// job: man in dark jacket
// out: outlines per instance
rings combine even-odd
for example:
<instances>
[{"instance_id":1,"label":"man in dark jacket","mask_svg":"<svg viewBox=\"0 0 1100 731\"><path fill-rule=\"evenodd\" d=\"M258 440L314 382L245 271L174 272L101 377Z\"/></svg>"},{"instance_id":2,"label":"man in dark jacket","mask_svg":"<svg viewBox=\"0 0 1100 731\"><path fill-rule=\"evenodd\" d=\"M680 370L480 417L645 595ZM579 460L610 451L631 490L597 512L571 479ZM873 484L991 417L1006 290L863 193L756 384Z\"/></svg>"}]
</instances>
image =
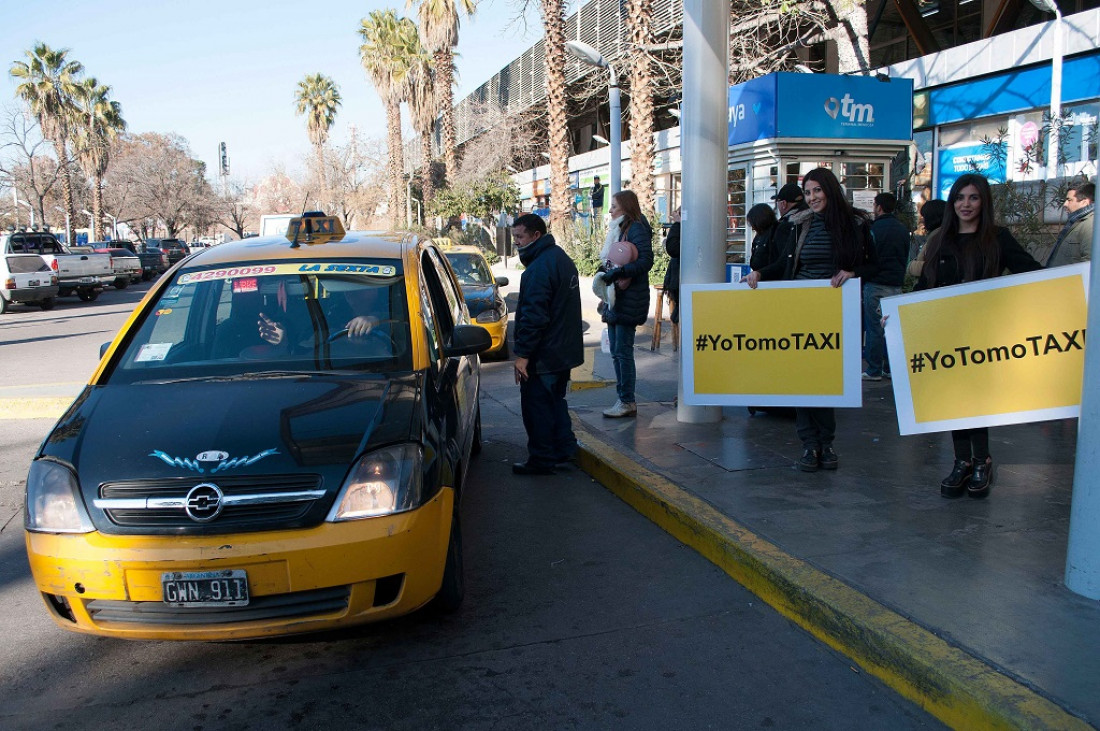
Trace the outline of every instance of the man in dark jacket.
<instances>
[{"instance_id":1,"label":"man in dark jacket","mask_svg":"<svg viewBox=\"0 0 1100 731\"><path fill-rule=\"evenodd\" d=\"M572 459L578 447L565 400L571 369L584 363L583 336L578 272L573 262L546 231L545 221L535 214L524 214L513 223L513 238L519 250L520 261L524 265L514 323L515 378L520 385L522 418L528 437L528 458L526 462L513 464L513 472L522 475L553 475L555 465Z\"/></svg>"},{"instance_id":2,"label":"man in dark jacket","mask_svg":"<svg viewBox=\"0 0 1100 731\"><path fill-rule=\"evenodd\" d=\"M802 189L798 183L787 183L781 187L774 198L779 219L768 248L758 260L759 267L753 268L761 268L779 259L789 246L793 244L792 239L794 235L795 227L791 220L792 216L809 209L805 201Z\"/></svg>"},{"instance_id":3,"label":"man in dark jacket","mask_svg":"<svg viewBox=\"0 0 1100 731\"><path fill-rule=\"evenodd\" d=\"M863 283L863 313L866 336L865 358L867 362L867 369L862 373L863 380L878 381L889 375L884 334L881 322L881 298L900 294L905 276L910 245L910 232L895 214L897 199L893 194L883 192L875 197L873 208L875 219L871 226L879 264L878 273Z\"/></svg>"}]
</instances>

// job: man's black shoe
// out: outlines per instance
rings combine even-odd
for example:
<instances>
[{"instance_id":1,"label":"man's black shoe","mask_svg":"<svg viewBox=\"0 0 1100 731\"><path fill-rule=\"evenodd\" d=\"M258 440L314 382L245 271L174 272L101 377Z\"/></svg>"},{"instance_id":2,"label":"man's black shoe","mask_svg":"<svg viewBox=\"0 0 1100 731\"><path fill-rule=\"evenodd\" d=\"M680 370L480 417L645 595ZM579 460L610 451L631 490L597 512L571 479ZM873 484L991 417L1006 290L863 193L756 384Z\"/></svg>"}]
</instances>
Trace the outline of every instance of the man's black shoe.
<instances>
[{"instance_id":1,"label":"man's black shoe","mask_svg":"<svg viewBox=\"0 0 1100 731\"><path fill-rule=\"evenodd\" d=\"M552 475L556 473L553 467L529 462L524 463L514 463L512 466L512 473L518 475Z\"/></svg>"},{"instance_id":2,"label":"man's black shoe","mask_svg":"<svg viewBox=\"0 0 1100 731\"><path fill-rule=\"evenodd\" d=\"M805 449L801 457L798 462L798 466L801 471L808 472L813 472L818 470L820 466L820 454L818 450L812 449Z\"/></svg>"},{"instance_id":3,"label":"man's black shoe","mask_svg":"<svg viewBox=\"0 0 1100 731\"><path fill-rule=\"evenodd\" d=\"M820 467L826 470L837 470L839 461L838 456L831 446L825 446L820 453Z\"/></svg>"}]
</instances>

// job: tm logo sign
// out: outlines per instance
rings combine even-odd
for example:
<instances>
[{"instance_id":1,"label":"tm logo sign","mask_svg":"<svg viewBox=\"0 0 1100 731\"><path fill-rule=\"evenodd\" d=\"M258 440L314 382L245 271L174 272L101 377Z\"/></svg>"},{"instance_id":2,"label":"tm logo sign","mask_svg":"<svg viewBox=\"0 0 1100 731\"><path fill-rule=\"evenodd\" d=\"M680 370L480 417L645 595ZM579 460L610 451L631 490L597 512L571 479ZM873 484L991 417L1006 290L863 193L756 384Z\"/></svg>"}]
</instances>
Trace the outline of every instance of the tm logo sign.
<instances>
[{"instance_id":1,"label":"tm logo sign","mask_svg":"<svg viewBox=\"0 0 1100 731\"><path fill-rule=\"evenodd\" d=\"M834 120L841 116L851 124L874 124L874 106L870 104L859 104L854 101L850 94L847 93L839 100L831 96L824 104L825 112Z\"/></svg>"}]
</instances>

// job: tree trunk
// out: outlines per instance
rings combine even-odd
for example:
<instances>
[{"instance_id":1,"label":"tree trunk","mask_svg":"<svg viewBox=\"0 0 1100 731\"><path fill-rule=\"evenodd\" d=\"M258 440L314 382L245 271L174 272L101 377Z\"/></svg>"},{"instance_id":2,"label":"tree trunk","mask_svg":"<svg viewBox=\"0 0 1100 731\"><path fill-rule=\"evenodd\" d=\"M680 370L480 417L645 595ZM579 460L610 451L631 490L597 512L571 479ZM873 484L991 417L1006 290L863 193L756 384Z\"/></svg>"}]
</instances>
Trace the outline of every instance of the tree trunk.
<instances>
[{"instance_id":1,"label":"tree trunk","mask_svg":"<svg viewBox=\"0 0 1100 731\"><path fill-rule=\"evenodd\" d=\"M442 129L442 142L447 182L452 185L457 173L457 153L456 132L453 111L453 95L454 73L453 50L448 46L435 52L434 59L436 66L436 103L442 115L441 125Z\"/></svg>"},{"instance_id":2,"label":"tree trunk","mask_svg":"<svg viewBox=\"0 0 1100 731\"><path fill-rule=\"evenodd\" d=\"M105 240L108 229L103 210L102 177L96 174L93 178L93 219L95 227L104 234L98 236L99 240Z\"/></svg>"},{"instance_id":3,"label":"tree trunk","mask_svg":"<svg viewBox=\"0 0 1100 731\"><path fill-rule=\"evenodd\" d=\"M404 166L401 130L400 103L395 100L386 100L387 126L387 139L390 179L391 186L389 198L390 208L390 215L394 229L399 228L405 217L405 211L406 201L403 171Z\"/></svg>"},{"instance_id":4,"label":"tree trunk","mask_svg":"<svg viewBox=\"0 0 1100 731\"><path fill-rule=\"evenodd\" d=\"M838 65L838 72L842 74L850 73L865 74L870 71L869 52L867 36L867 17L865 0L832 0L828 3L836 23L832 36L837 45Z\"/></svg>"},{"instance_id":5,"label":"tree trunk","mask_svg":"<svg viewBox=\"0 0 1100 731\"><path fill-rule=\"evenodd\" d=\"M571 212L568 167L569 145L566 100L565 70L566 61L564 49L565 37L564 6L562 0L540 0L545 31L545 64L547 84L548 122L551 176L550 225L553 230L560 234L570 219Z\"/></svg>"},{"instance_id":6,"label":"tree trunk","mask_svg":"<svg viewBox=\"0 0 1100 731\"><path fill-rule=\"evenodd\" d=\"M422 198L425 209L430 204L434 196L434 187L432 177L432 152L431 127L421 133L421 153L422 161L421 176Z\"/></svg>"},{"instance_id":7,"label":"tree trunk","mask_svg":"<svg viewBox=\"0 0 1100 731\"><path fill-rule=\"evenodd\" d=\"M71 223L77 221L72 186L72 182L67 148L63 139L53 140L54 150L61 168L62 176L62 187L64 204ZM72 241L67 243L72 246Z\"/></svg>"},{"instance_id":8,"label":"tree trunk","mask_svg":"<svg viewBox=\"0 0 1100 731\"><path fill-rule=\"evenodd\" d=\"M653 175L654 161L654 142L653 68L650 54L645 50L651 42L652 0L627 0L626 18L630 39L630 72L631 76L630 115L632 176L631 188L637 195L643 214L650 216L655 208Z\"/></svg>"}]
</instances>

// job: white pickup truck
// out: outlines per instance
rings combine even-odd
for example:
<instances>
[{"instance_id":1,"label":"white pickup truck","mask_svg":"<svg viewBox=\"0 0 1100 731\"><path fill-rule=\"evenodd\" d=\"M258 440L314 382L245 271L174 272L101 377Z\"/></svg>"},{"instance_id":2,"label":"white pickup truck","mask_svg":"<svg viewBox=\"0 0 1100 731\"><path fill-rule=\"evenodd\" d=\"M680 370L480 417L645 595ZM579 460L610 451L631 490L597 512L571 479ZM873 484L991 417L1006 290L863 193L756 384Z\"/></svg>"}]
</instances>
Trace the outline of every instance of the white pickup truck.
<instances>
[{"instance_id":1,"label":"white pickup truck","mask_svg":"<svg viewBox=\"0 0 1100 731\"><path fill-rule=\"evenodd\" d=\"M58 276L60 297L76 293L82 301L94 301L105 286L116 281L109 254L70 252L52 233L35 231L5 233L0 237L3 253L33 253L42 256Z\"/></svg>"}]
</instances>

